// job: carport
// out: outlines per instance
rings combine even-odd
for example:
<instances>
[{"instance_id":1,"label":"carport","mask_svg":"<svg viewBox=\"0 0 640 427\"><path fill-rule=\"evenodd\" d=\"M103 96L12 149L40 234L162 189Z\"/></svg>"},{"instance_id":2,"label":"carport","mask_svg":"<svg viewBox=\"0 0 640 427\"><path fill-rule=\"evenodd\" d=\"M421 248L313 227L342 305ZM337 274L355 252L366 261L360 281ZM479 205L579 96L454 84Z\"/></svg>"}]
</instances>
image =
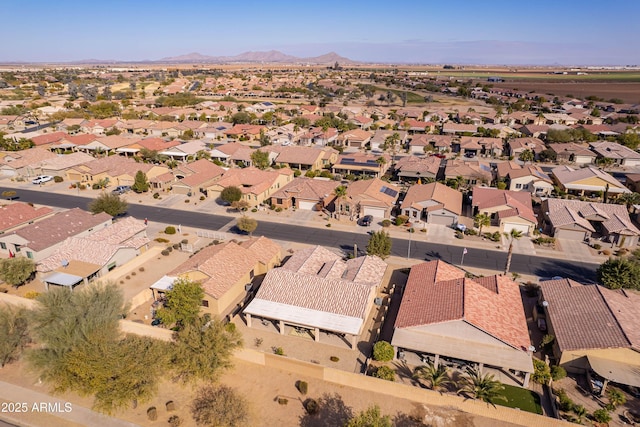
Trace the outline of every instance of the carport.
<instances>
[{"instance_id":1,"label":"carport","mask_svg":"<svg viewBox=\"0 0 640 427\"><path fill-rule=\"evenodd\" d=\"M589 355L587 359L591 369L605 380L602 388L601 395L603 394L606 389L608 382L613 382L619 384L637 387L640 387L640 365L634 365L614 360L597 357Z\"/></svg>"},{"instance_id":2,"label":"carport","mask_svg":"<svg viewBox=\"0 0 640 427\"><path fill-rule=\"evenodd\" d=\"M85 279L83 277L66 273L60 272L53 272L53 273L42 279L44 283L46 289L49 290L49 285L63 286L68 287L71 292L74 286L84 282Z\"/></svg>"}]
</instances>

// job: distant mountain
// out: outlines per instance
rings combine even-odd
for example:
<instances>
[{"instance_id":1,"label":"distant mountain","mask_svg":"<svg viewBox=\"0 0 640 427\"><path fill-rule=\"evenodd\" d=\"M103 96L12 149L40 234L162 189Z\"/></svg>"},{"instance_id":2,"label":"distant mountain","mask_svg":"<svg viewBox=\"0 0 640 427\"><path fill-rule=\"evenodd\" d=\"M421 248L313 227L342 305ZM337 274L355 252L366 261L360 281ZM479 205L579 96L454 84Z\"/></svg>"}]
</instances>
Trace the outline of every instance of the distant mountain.
<instances>
[{"instance_id":1,"label":"distant mountain","mask_svg":"<svg viewBox=\"0 0 640 427\"><path fill-rule=\"evenodd\" d=\"M336 62L343 64L351 64L356 62L341 56L334 52L332 52L319 56L302 58L285 54L279 51L273 50L264 52L262 51L252 52L254 51L245 52L235 56L209 56L198 53L193 53L172 57L167 57L152 62L165 63L188 63L192 62L203 63L258 63L299 63L322 64L333 64Z\"/></svg>"}]
</instances>

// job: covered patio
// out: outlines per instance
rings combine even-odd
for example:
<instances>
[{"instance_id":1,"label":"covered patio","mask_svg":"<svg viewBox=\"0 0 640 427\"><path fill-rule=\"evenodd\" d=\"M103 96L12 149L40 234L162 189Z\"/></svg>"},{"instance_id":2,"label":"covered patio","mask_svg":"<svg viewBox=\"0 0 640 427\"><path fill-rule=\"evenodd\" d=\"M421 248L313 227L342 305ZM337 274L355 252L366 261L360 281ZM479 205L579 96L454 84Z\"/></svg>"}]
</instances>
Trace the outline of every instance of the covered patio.
<instances>
[{"instance_id":1,"label":"covered patio","mask_svg":"<svg viewBox=\"0 0 640 427\"><path fill-rule=\"evenodd\" d=\"M604 395L609 382L636 387L640 387L640 366L609 359L588 355L587 359L590 367L596 374L604 379L602 387L601 386L600 396Z\"/></svg>"}]
</instances>

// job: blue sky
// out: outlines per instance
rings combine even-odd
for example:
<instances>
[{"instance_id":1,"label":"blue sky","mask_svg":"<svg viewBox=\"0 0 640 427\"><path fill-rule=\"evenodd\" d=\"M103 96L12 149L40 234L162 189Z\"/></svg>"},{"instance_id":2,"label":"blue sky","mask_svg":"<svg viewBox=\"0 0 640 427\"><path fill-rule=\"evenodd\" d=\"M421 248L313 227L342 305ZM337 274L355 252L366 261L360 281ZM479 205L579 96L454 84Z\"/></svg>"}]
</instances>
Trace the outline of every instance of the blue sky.
<instances>
[{"instance_id":1,"label":"blue sky","mask_svg":"<svg viewBox=\"0 0 640 427\"><path fill-rule=\"evenodd\" d=\"M194 52L214 56L239 54L246 51L278 50L295 56L316 56L332 51L355 60L370 62L499 64L627 65L640 64L640 1L555 0L525 1L511 0L446 2L441 0L403 1L326 0L317 2L303 0L279 1L218 1L112 0L108 1L40 0L6 1L2 9L3 18L0 27L0 61L69 61L87 59L152 60Z\"/></svg>"}]
</instances>

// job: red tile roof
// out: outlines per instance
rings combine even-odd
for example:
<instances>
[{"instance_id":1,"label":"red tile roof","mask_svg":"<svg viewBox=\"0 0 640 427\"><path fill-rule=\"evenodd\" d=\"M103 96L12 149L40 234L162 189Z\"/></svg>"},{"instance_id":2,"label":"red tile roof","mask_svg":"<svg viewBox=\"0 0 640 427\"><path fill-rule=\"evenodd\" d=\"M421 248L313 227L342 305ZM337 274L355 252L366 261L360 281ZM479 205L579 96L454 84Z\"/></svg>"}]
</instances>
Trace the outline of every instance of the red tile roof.
<instances>
[{"instance_id":1,"label":"red tile roof","mask_svg":"<svg viewBox=\"0 0 640 427\"><path fill-rule=\"evenodd\" d=\"M6 205L0 207L0 231L9 229L19 225L28 223L47 216L53 213L52 209L48 207L44 207L36 208L26 203L18 202Z\"/></svg>"}]
</instances>

